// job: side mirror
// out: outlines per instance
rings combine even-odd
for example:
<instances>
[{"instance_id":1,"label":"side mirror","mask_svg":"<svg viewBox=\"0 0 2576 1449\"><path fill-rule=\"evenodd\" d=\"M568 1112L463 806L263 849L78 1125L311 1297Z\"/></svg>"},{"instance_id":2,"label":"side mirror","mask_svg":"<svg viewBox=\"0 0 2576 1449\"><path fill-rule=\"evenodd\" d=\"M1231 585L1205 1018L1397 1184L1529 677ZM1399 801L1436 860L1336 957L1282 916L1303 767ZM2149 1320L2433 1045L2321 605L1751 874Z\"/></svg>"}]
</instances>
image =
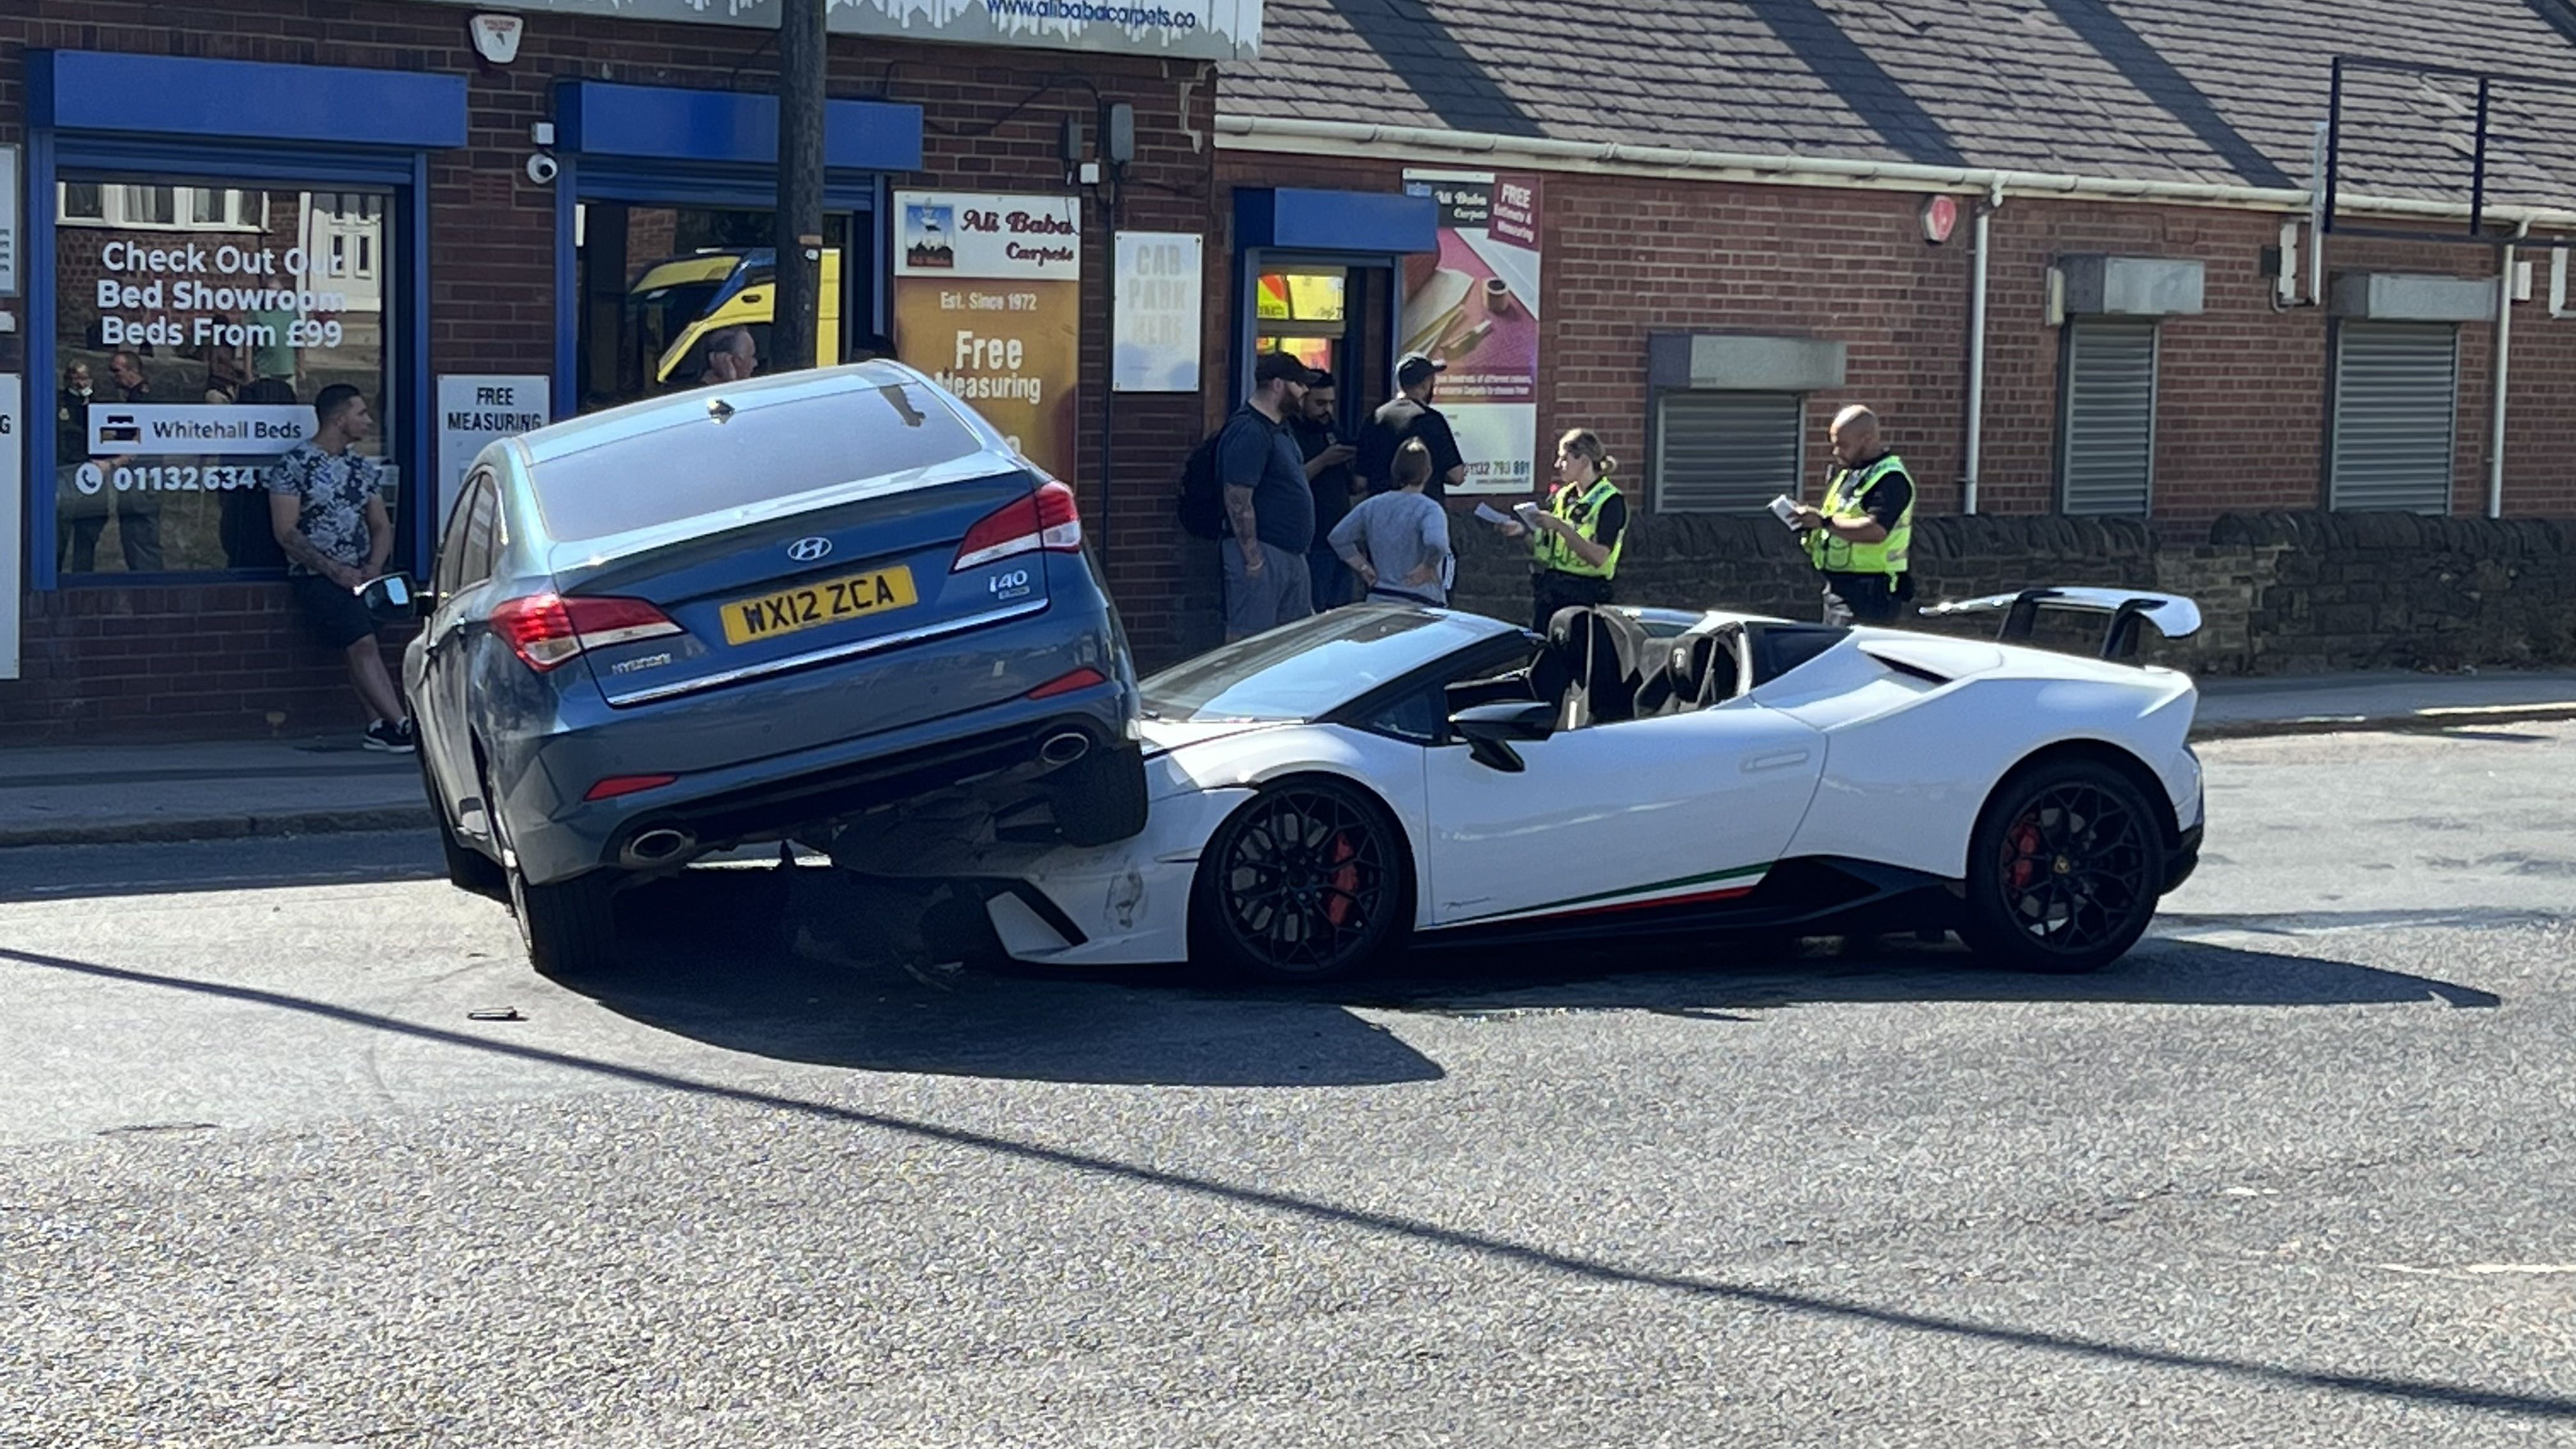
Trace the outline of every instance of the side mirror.
<instances>
[{"instance_id":1,"label":"side mirror","mask_svg":"<svg viewBox=\"0 0 2576 1449\"><path fill-rule=\"evenodd\" d=\"M403 573L390 573L368 581L356 593L372 617L379 623L394 623L418 617L422 604L412 580Z\"/></svg>"},{"instance_id":2,"label":"side mirror","mask_svg":"<svg viewBox=\"0 0 2576 1449\"><path fill-rule=\"evenodd\" d=\"M1488 767L1507 773L1522 772L1527 766L1509 743L1544 740L1554 734L1555 706L1541 701L1509 701L1475 706L1457 713L1451 720L1452 728L1469 743L1471 757Z\"/></svg>"}]
</instances>

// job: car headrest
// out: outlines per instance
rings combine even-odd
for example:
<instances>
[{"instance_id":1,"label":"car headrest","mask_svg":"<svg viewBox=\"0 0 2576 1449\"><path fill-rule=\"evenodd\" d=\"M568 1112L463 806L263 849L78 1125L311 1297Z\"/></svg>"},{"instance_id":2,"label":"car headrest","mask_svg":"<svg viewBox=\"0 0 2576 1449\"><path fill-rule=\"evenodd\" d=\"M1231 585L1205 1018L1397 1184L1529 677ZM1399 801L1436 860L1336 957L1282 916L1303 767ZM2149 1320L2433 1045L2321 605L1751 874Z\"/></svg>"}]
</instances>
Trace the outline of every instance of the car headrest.
<instances>
[{"instance_id":1,"label":"car headrest","mask_svg":"<svg viewBox=\"0 0 2576 1449\"><path fill-rule=\"evenodd\" d=\"M1739 682L1740 659L1736 637L1728 633L1688 633L1670 641L1668 669L1679 704L1686 708L1707 707L1734 696Z\"/></svg>"}]
</instances>

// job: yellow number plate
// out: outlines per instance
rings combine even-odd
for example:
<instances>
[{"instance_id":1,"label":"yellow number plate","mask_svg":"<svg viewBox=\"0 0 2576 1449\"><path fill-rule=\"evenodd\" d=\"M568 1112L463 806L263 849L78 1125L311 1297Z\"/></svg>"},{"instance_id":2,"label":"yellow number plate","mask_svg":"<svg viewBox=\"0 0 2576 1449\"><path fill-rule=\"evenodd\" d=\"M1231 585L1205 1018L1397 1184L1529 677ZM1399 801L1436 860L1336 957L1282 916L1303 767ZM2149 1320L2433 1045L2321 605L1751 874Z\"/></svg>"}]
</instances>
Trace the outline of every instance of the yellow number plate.
<instances>
[{"instance_id":1,"label":"yellow number plate","mask_svg":"<svg viewBox=\"0 0 2576 1449\"><path fill-rule=\"evenodd\" d=\"M765 596L727 603L722 613L728 643L737 645L865 616L895 611L917 603L917 594L909 568L902 567L851 575Z\"/></svg>"}]
</instances>

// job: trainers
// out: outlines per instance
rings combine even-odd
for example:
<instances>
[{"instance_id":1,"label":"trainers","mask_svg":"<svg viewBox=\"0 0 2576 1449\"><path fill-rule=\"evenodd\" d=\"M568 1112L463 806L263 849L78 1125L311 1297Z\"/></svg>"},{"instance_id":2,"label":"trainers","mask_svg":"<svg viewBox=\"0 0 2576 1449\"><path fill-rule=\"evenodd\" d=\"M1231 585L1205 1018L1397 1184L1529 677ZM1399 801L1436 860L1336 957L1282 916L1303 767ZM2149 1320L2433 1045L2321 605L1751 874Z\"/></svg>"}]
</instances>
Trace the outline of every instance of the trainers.
<instances>
[{"instance_id":1,"label":"trainers","mask_svg":"<svg viewBox=\"0 0 2576 1449\"><path fill-rule=\"evenodd\" d=\"M411 720L397 722L378 720L369 725L364 733L363 746L368 749L396 753L410 753L417 749Z\"/></svg>"}]
</instances>

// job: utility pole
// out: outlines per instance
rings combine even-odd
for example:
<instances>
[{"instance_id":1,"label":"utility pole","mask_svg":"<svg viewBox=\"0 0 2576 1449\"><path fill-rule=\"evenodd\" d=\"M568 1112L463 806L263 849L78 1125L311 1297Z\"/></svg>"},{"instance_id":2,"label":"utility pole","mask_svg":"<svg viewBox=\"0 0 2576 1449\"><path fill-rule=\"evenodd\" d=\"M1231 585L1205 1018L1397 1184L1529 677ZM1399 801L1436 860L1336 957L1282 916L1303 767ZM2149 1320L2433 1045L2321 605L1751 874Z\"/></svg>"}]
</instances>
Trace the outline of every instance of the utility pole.
<instances>
[{"instance_id":1,"label":"utility pole","mask_svg":"<svg viewBox=\"0 0 2576 1449\"><path fill-rule=\"evenodd\" d=\"M782 0L779 37L778 190L772 356L760 360L764 371L785 372L816 366L823 214L826 45L826 0Z\"/></svg>"}]
</instances>

